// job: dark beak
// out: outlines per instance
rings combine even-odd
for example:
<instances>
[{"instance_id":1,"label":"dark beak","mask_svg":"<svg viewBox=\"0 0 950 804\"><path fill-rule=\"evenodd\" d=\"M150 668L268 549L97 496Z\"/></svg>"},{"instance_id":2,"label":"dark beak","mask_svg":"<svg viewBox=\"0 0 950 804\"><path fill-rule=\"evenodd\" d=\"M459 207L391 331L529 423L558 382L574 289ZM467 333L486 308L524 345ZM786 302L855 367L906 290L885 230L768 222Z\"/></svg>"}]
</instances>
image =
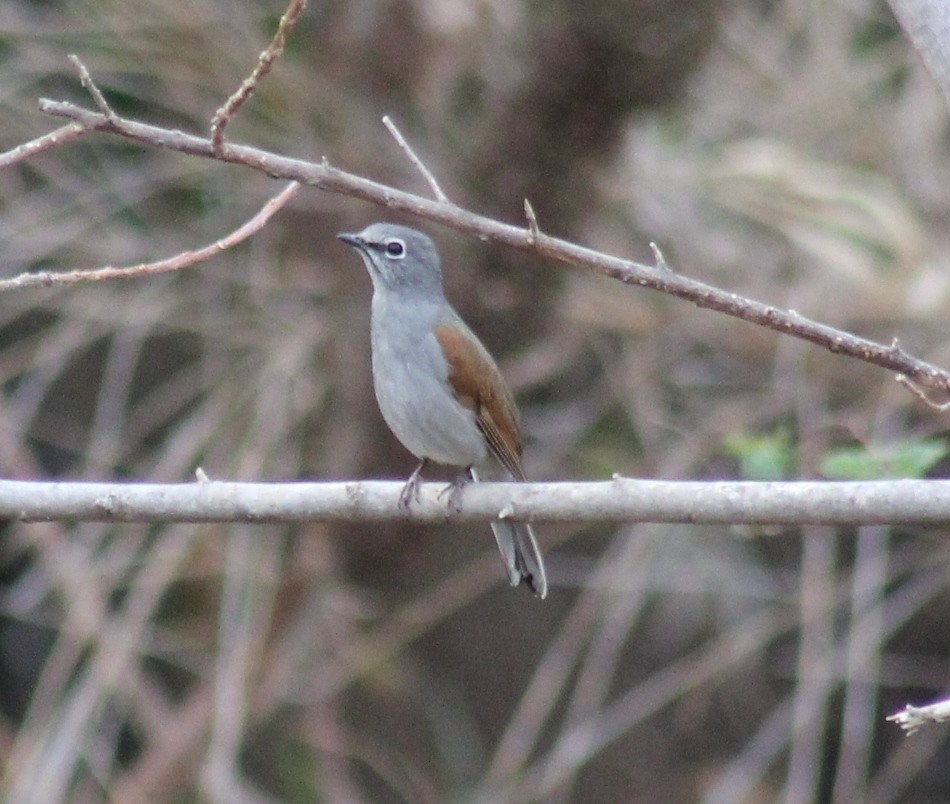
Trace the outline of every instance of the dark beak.
<instances>
[{"instance_id":1,"label":"dark beak","mask_svg":"<svg viewBox=\"0 0 950 804\"><path fill-rule=\"evenodd\" d=\"M356 234L344 233L339 233L337 236L339 240L352 247L358 249L365 249L366 245L366 241Z\"/></svg>"}]
</instances>

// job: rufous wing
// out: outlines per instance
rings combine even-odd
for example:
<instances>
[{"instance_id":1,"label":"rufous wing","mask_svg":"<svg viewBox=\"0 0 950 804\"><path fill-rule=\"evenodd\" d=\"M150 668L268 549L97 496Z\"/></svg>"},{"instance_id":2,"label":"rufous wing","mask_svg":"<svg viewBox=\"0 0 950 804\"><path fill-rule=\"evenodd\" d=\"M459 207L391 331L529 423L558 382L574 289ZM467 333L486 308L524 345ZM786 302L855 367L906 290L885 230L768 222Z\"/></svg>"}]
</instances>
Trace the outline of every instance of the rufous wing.
<instances>
[{"instance_id":1,"label":"rufous wing","mask_svg":"<svg viewBox=\"0 0 950 804\"><path fill-rule=\"evenodd\" d=\"M449 367L448 380L459 402L475 413L477 426L484 436L491 451L515 479L525 480L521 460L522 451L516 406L500 372L490 355L473 334L463 325L448 323L435 327L435 334Z\"/></svg>"}]
</instances>

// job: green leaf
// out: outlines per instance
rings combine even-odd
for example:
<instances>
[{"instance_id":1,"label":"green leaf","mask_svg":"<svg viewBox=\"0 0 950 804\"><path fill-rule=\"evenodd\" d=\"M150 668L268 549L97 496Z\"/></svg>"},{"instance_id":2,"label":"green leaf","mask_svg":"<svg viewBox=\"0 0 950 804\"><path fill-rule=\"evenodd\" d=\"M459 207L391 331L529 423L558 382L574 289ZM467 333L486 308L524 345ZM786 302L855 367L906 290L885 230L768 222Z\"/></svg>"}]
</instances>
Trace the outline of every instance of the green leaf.
<instances>
[{"instance_id":1,"label":"green leaf","mask_svg":"<svg viewBox=\"0 0 950 804\"><path fill-rule=\"evenodd\" d=\"M941 439L912 439L886 446L857 447L837 448L828 451L820 466L821 474L831 480L870 480L920 478L950 451L950 446Z\"/></svg>"},{"instance_id":2,"label":"green leaf","mask_svg":"<svg viewBox=\"0 0 950 804\"><path fill-rule=\"evenodd\" d=\"M791 438L788 432L783 428L766 435L753 435L742 433L729 435L723 444L729 453L738 459L741 477L748 480L776 481L788 478L793 465Z\"/></svg>"}]
</instances>

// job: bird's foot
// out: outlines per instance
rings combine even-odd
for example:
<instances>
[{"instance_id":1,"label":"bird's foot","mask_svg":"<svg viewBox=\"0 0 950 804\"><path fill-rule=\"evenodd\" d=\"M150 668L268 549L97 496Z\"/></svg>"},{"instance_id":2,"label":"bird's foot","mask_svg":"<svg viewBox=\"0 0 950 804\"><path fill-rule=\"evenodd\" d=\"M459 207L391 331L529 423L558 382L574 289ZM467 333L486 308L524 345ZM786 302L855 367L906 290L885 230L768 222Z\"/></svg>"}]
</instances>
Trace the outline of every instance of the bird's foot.
<instances>
[{"instance_id":1,"label":"bird's foot","mask_svg":"<svg viewBox=\"0 0 950 804\"><path fill-rule=\"evenodd\" d=\"M420 489L422 481L421 474L428 463L428 459L422 459L405 484L400 494L398 505L400 509L408 509L413 501L418 501L420 497Z\"/></svg>"},{"instance_id":2,"label":"bird's foot","mask_svg":"<svg viewBox=\"0 0 950 804\"><path fill-rule=\"evenodd\" d=\"M461 509L461 501L463 489L473 480L470 468L466 468L456 476L456 478L443 489L439 494L440 500L444 495L448 494L448 506L453 513L458 513Z\"/></svg>"}]
</instances>

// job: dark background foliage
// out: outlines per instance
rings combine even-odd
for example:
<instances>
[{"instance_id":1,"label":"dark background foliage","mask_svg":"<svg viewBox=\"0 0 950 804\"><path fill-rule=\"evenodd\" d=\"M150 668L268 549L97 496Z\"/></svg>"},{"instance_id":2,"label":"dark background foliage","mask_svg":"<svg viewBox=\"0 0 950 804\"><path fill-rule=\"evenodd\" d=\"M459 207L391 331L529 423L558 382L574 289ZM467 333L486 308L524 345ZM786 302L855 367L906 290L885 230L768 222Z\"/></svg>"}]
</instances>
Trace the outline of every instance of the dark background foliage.
<instances>
[{"instance_id":1,"label":"dark background foliage","mask_svg":"<svg viewBox=\"0 0 950 804\"><path fill-rule=\"evenodd\" d=\"M508 588L487 526L155 526L7 524L0 539L0 752L8 801L677 801L942 800L950 783L944 733L939 727L908 740L882 718L909 700L925 703L948 688L946 533L879 529L752 532L678 526L542 527L553 592L543 604ZM456 203L513 222L529 197L545 230L620 255L648 260L653 239L676 270L877 339L899 336L905 348L941 365L950 364L945 322L950 174L946 107L882 2L469 0L311 1L276 68L228 129L230 139L332 164L412 191L427 189L379 121L390 113ZM386 431L372 398L368 342L369 278L334 236L386 215L359 202L306 190L255 238L210 263L168 277L0 295L0 471L5 477L188 480L199 465L215 479L406 477L414 462ZM943 435L943 417L925 411L883 372L670 300L422 225L439 240L450 297L498 356L523 409L528 472L536 479L646 477L816 476L831 448ZM197 132L252 67L284 8L272 0L6 0L0 8L0 151L56 126L35 110L39 95L89 102L65 56L77 52L121 113ZM2 272L134 264L210 243L246 219L277 187L245 170L91 135L0 173Z\"/></svg>"}]
</instances>

